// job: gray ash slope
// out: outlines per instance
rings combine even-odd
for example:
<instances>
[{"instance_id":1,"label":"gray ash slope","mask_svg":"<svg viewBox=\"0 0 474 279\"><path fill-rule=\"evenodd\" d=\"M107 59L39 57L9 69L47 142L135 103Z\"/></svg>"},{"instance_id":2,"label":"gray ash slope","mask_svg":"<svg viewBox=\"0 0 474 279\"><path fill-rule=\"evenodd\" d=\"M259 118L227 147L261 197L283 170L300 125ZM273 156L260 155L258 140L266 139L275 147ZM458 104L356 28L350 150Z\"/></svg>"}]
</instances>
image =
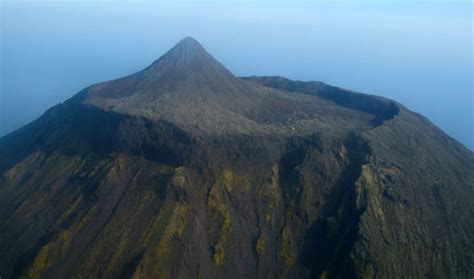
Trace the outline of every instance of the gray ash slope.
<instances>
[{"instance_id":1,"label":"gray ash slope","mask_svg":"<svg viewBox=\"0 0 474 279\"><path fill-rule=\"evenodd\" d=\"M277 89L265 87L237 78L206 52L198 42L191 38L185 38L167 53L144 70L132 75L113 81L94 85L87 89L86 97L83 103L126 114L140 115L151 119L168 121L193 134L216 135L234 134L261 135L265 134L298 135L310 134L319 131L339 134L368 128L373 116L362 111L352 110L334 104L312 95L285 92Z\"/></svg>"},{"instance_id":2,"label":"gray ash slope","mask_svg":"<svg viewBox=\"0 0 474 279\"><path fill-rule=\"evenodd\" d=\"M194 39L186 38L158 60L142 71L120 79L90 86L66 102L52 108L36 121L0 139L0 277L5 278L33 277L38 278L406 278L470 278L474 272L474 155L423 117L388 99L349 91L317 82L298 82L279 77L237 78L214 59Z\"/></svg>"}]
</instances>

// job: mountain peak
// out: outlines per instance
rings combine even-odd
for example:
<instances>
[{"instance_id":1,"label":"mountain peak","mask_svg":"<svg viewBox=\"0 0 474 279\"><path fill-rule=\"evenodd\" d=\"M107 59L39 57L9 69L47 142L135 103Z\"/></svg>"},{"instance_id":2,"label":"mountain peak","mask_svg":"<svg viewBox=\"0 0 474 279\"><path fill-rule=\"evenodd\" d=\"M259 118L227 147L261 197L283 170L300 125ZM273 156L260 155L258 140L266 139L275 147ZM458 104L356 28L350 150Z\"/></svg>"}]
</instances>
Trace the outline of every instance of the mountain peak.
<instances>
[{"instance_id":1,"label":"mountain peak","mask_svg":"<svg viewBox=\"0 0 474 279\"><path fill-rule=\"evenodd\" d=\"M182 39L182 40L177 43L175 47L178 47L195 50L204 50L204 49L200 43L195 39L189 36Z\"/></svg>"},{"instance_id":2,"label":"mountain peak","mask_svg":"<svg viewBox=\"0 0 474 279\"><path fill-rule=\"evenodd\" d=\"M224 92L228 92L230 87L235 87L235 83L242 83L235 76L205 50L203 46L196 40L190 37L185 37L175 45L167 52L145 69L134 74L112 81L99 84L94 86L90 89L88 94L90 98L109 98L114 99L128 97L135 95L135 100L146 98L150 98L155 99L165 93L174 92L182 92L181 95L185 95L190 92L193 93L213 88L213 91Z\"/></svg>"},{"instance_id":3,"label":"mountain peak","mask_svg":"<svg viewBox=\"0 0 474 279\"><path fill-rule=\"evenodd\" d=\"M213 68L217 65L220 65L221 70L225 68L210 55L198 41L190 37L186 37L180 41L164 55L153 64L160 65L159 69L168 68L171 70L177 70L181 71L185 68L189 68L191 67L195 69L205 70L206 69Z\"/></svg>"},{"instance_id":4,"label":"mountain peak","mask_svg":"<svg viewBox=\"0 0 474 279\"><path fill-rule=\"evenodd\" d=\"M264 277L268 274L279 274L285 278L394 277L394 270L401 278L471 278L474 273L473 249L474 237L474 154L445 134L426 119L389 100L371 95L361 94L316 82L294 81L280 77L240 79L230 74L193 39L187 38L146 69L119 79L90 86L65 103L55 106L34 122L0 139L0 275L6 278L37 277L54 278L84 277L207 278L227 279Z\"/></svg>"},{"instance_id":5,"label":"mountain peak","mask_svg":"<svg viewBox=\"0 0 474 279\"><path fill-rule=\"evenodd\" d=\"M188 59L201 56L202 57L210 57L210 56L201 44L196 40L190 37L185 37L185 38L178 42L168 53L169 54L171 53L176 55L176 58L181 59Z\"/></svg>"},{"instance_id":6,"label":"mountain peak","mask_svg":"<svg viewBox=\"0 0 474 279\"><path fill-rule=\"evenodd\" d=\"M349 126L355 129L364 129L369 124L371 116L363 112L356 112L328 103L317 98L284 92L237 78L213 57L193 38L185 37L166 53L144 70L117 80L107 82L92 86L88 91L85 103L125 114L144 116L153 120L165 120L188 132L201 135L244 134L306 134L325 129L332 133L344 134L345 128L334 128L326 129L321 119L331 114L333 126L344 127ZM338 117L338 125L334 124L333 117Z\"/></svg>"}]
</instances>

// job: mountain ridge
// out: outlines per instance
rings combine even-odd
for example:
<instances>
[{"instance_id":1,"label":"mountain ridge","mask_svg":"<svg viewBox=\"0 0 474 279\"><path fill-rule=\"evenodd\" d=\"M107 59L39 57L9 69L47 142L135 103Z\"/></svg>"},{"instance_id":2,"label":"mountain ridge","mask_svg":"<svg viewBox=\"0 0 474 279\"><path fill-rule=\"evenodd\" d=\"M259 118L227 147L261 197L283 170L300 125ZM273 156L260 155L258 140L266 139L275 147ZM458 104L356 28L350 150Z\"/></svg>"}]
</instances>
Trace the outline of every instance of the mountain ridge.
<instances>
[{"instance_id":1,"label":"mountain ridge","mask_svg":"<svg viewBox=\"0 0 474 279\"><path fill-rule=\"evenodd\" d=\"M280 77L252 77L239 79L233 76L219 79L216 87L199 73L163 74L159 59L147 68L154 78L146 78L142 71L118 80L92 85L65 102L52 108L32 123L0 139L0 276L7 278L31 277L36 278L276 278L394 278L466 278L474 272L474 205L474 154L423 117L388 99L349 91L321 83L293 81ZM186 39L184 43L197 48L193 41Z\"/></svg>"},{"instance_id":2,"label":"mountain ridge","mask_svg":"<svg viewBox=\"0 0 474 279\"><path fill-rule=\"evenodd\" d=\"M198 135L225 134L309 134L319 130L337 134L348 133L341 128L348 126L352 129L365 129L370 123L372 115L361 110L354 110L349 107L340 106L333 102L328 102L316 95L304 94L263 86L250 80L237 78L209 54L198 42L191 38L185 38L161 57L143 70L120 79L91 86L84 95L83 103L122 113L138 115L156 120L160 119L174 124L183 129ZM345 124L327 125L330 121L340 122ZM339 127L336 131L333 127Z\"/></svg>"}]
</instances>

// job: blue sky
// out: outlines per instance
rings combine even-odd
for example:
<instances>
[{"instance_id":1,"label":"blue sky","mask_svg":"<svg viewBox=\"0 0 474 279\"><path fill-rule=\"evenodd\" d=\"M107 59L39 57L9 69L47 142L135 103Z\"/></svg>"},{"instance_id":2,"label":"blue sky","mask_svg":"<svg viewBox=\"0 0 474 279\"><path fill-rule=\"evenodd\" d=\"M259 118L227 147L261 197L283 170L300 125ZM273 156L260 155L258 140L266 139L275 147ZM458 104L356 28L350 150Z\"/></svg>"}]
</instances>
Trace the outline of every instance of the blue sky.
<instances>
[{"instance_id":1,"label":"blue sky","mask_svg":"<svg viewBox=\"0 0 474 279\"><path fill-rule=\"evenodd\" d=\"M467 1L198 1L28 1L0 1L1 15L0 136L33 120L51 106L68 98L89 84L122 76L143 68L156 59L183 37L191 36L197 39L221 62L237 75L280 75L299 80L317 80L359 91L389 97L426 116L448 133L472 149L474 148L473 123L473 56L472 3Z\"/></svg>"}]
</instances>

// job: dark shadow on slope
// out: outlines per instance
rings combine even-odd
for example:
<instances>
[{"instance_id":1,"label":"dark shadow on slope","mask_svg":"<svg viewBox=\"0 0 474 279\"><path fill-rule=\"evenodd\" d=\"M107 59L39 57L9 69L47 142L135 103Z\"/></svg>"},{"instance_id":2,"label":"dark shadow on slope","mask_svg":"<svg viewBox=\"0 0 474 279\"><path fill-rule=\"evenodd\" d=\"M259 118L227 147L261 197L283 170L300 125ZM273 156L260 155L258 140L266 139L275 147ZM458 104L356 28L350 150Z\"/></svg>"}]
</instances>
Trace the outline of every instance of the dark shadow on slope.
<instances>
[{"instance_id":1,"label":"dark shadow on slope","mask_svg":"<svg viewBox=\"0 0 474 279\"><path fill-rule=\"evenodd\" d=\"M285 206L291 208L297 208L298 204L301 199L302 193L302 188L300 182L299 174L297 167L302 164L306 156L308 143L301 141L301 139L290 139L290 141L287 145L287 150L280 159L278 177L279 175L279 181ZM300 211L296 210L294 214L300 214Z\"/></svg>"},{"instance_id":2,"label":"dark shadow on slope","mask_svg":"<svg viewBox=\"0 0 474 279\"><path fill-rule=\"evenodd\" d=\"M140 117L125 115L71 102L53 107L37 120L18 130L0 139L0 173L2 173L32 153L39 150L47 155L54 152L73 156L90 154L105 155L115 152L125 153L138 156L161 163L174 166L182 165L183 161L191 151L192 141L185 132L171 124L163 121L153 121Z\"/></svg>"},{"instance_id":3,"label":"dark shadow on slope","mask_svg":"<svg viewBox=\"0 0 474 279\"><path fill-rule=\"evenodd\" d=\"M132 278L132 277L138 266L142 258L144 253L140 253L132 258L131 260L124 265L123 266L119 274L120 274L118 278L121 279L127 279Z\"/></svg>"},{"instance_id":4,"label":"dark shadow on slope","mask_svg":"<svg viewBox=\"0 0 474 279\"><path fill-rule=\"evenodd\" d=\"M40 238L35 244L35 245L24 253L19 258L15 263L13 267L12 278L24 278L25 274L23 273L32 263L38 253L46 244L51 242L56 234L56 232L51 232L53 233L48 233Z\"/></svg>"},{"instance_id":5,"label":"dark shadow on slope","mask_svg":"<svg viewBox=\"0 0 474 279\"><path fill-rule=\"evenodd\" d=\"M310 270L312 278L317 278L324 273L330 277L327 278L354 278L354 268L353 263L350 258L350 253L358 235L358 227L362 210L356 209L356 202L355 183L361 173L362 167L366 162L367 147L357 136L352 134L345 145L349 151L349 158L350 162L343 172L338 181L326 200L330 202L323 208L321 217L308 229L304 240L303 248L301 257L304 266Z\"/></svg>"}]
</instances>

